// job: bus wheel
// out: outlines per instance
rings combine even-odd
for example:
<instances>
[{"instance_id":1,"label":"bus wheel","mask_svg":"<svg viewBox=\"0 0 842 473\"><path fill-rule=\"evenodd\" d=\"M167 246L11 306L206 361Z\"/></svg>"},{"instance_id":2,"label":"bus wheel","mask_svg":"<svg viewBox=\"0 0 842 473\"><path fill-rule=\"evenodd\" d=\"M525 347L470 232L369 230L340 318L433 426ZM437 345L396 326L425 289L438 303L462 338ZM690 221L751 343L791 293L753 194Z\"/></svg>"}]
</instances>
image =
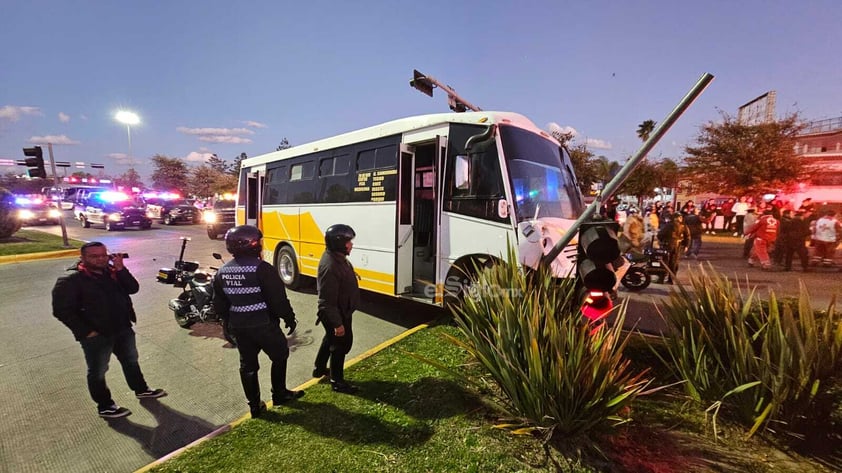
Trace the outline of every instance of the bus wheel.
<instances>
[{"instance_id":1,"label":"bus wheel","mask_svg":"<svg viewBox=\"0 0 842 473\"><path fill-rule=\"evenodd\" d=\"M449 270L445 284L443 300L445 308L454 308L460 306L465 299L471 297L475 298L478 297L474 288L474 283L478 271L493 266L493 259L489 258L485 259L469 259L455 265Z\"/></svg>"},{"instance_id":2,"label":"bus wheel","mask_svg":"<svg viewBox=\"0 0 842 473\"><path fill-rule=\"evenodd\" d=\"M300 274L295 256L291 248L284 246L286 247L281 248L278 253L276 266L280 276L285 285L291 289L295 289L300 286L302 278Z\"/></svg>"}]
</instances>

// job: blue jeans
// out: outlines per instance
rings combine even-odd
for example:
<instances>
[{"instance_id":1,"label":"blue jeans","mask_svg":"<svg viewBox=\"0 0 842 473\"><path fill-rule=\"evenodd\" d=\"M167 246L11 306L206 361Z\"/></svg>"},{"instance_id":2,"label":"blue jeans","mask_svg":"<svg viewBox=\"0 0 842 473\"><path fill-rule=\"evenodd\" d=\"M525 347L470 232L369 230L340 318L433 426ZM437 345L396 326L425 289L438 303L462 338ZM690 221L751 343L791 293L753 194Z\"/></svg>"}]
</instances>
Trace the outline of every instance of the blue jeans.
<instances>
[{"instance_id":1,"label":"blue jeans","mask_svg":"<svg viewBox=\"0 0 842 473\"><path fill-rule=\"evenodd\" d=\"M702 240L701 235L697 237L692 237L690 241L690 245L687 254L689 255L698 256L702 244Z\"/></svg>"},{"instance_id":2,"label":"blue jeans","mask_svg":"<svg viewBox=\"0 0 842 473\"><path fill-rule=\"evenodd\" d=\"M116 356L122 367L125 378L130 388L137 393L149 389L145 381L138 362L138 354L136 346L135 334L130 327L113 336L99 335L80 341L85 357L87 365L87 382L90 395L100 410L115 404L105 381L105 374L109 367L109 363L112 353Z\"/></svg>"}]
</instances>

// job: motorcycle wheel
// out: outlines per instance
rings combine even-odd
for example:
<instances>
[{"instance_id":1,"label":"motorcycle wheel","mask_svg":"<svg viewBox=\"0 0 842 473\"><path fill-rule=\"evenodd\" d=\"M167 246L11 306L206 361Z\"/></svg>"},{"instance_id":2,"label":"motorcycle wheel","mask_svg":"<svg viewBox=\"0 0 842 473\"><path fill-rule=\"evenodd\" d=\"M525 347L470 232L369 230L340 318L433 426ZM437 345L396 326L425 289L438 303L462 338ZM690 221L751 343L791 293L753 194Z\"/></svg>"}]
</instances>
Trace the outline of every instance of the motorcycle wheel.
<instances>
[{"instance_id":1,"label":"motorcycle wheel","mask_svg":"<svg viewBox=\"0 0 842 473\"><path fill-rule=\"evenodd\" d=\"M627 289L634 292L641 291L650 285L651 281L651 276L645 269L638 267L630 267L621 280L621 284Z\"/></svg>"},{"instance_id":2,"label":"motorcycle wheel","mask_svg":"<svg viewBox=\"0 0 842 473\"><path fill-rule=\"evenodd\" d=\"M197 321L196 318L193 318L188 315L180 315L176 312L174 312L176 323L182 328L186 329L191 327ZM179 295L178 299L187 303L187 302L191 294L184 292Z\"/></svg>"}]
</instances>

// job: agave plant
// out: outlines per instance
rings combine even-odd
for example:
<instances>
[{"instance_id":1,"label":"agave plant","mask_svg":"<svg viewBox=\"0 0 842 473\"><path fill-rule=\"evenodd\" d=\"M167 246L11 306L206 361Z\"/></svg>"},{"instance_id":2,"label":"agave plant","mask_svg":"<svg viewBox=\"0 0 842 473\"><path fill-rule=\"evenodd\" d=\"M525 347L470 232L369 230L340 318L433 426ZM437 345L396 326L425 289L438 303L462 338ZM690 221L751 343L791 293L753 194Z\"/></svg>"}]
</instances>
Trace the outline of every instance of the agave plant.
<instances>
[{"instance_id":1,"label":"agave plant","mask_svg":"<svg viewBox=\"0 0 842 473\"><path fill-rule=\"evenodd\" d=\"M745 295L725 277L708 268L690 272L689 287L679 286L673 290L662 312L669 330L662 338L667 355L660 357L669 370L681 379L688 395L696 401L714 403L717 413L722 406L749 426L748 435L778 424L791 423L799 418L809 418L813 399L829 389L829 380L842 366L842 320L835 311L835 297L826 311L817 313L812 307L805 287L801 284L798 299L781 302L771 291L768 300L761 300L753 289Z\"/></svg>"},{"instance_id":2,"label":"agave plant","mask_svg":"<svg viewBox=\"0 0 842 473\"><path fill-rule=\"evenodd\" d=\"M507 261L501 261L489 268L477 268L477 279L470 296L454 309L454 319L464 338L450 338L476 359L488 372L501 393L500 403L515 421L507 425L521 432L541 431L548 436L555 434L573 435L585 433L595 427L622 420L619 416L648 385L645 372L633 373L629 361L622 355L629 338L621 333L626 305L621 306L615 324L594 326L578 312L580 307L574 280L554 278L547 270L527 271L518 266L514 251L510 246Z\"/></svg>"}]
</instances>

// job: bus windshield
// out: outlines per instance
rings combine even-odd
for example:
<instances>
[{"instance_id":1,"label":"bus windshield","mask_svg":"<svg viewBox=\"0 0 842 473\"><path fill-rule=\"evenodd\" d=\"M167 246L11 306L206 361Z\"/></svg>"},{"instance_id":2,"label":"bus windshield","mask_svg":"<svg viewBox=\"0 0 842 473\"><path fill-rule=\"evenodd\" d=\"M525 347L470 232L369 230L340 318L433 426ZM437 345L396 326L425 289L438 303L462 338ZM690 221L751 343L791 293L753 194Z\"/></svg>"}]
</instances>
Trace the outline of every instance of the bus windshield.
<instances>
[{"instance_id":1,"label":"bus windshield","mask_svg":"<svg viewBox=\"0 0 842 473\"><path fill-rule=\"evenodd\" d=\"M500 138L508 167L514 198L514 208L518 222L543 217L551 217L569 219L577 219L583 210L583 202L569 169L562 161L563 149L551 141L531 132L511 126L500 126Z\"/></svg>"}]
</instances>

